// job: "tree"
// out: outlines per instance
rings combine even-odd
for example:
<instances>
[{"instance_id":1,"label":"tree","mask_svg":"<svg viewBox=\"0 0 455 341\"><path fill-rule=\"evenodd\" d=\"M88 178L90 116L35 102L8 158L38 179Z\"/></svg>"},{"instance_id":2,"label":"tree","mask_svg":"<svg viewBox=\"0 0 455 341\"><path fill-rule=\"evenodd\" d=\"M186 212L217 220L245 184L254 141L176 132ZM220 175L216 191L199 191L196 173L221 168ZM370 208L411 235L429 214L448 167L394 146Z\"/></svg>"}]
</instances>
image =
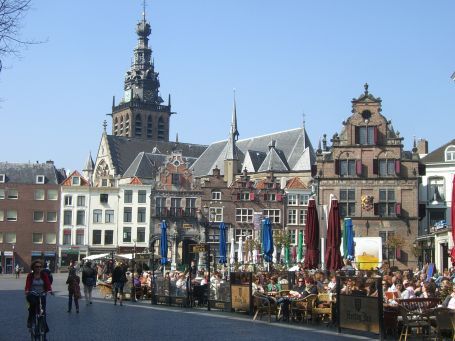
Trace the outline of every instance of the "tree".
<instances>
[{"instance_id":1,"label":"tree","mask_svg":"<svg viewBox=\"0 0 455 341\"><path fill-rule=\"evenodd\" d=\"M23 19L30 7L31 0L0 0L0 73L2 69L2 61L5 56L10 55L18 55L20 49L27 45L39 43L40 42L28 41L20 39L19 33Z\"/></svg>"}]
</instances>

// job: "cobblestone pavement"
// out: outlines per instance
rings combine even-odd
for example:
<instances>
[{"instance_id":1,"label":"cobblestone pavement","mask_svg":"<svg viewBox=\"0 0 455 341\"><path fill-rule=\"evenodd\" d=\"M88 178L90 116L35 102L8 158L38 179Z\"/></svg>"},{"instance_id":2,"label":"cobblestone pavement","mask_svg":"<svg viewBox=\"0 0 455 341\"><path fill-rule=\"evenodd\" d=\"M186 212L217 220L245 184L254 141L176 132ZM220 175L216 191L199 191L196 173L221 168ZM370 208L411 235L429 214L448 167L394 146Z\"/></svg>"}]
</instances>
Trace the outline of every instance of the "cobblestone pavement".
<instances>
[{"instance_id":1,"label":"cobblestone pavement","mask_svg":"<svg viewBox=\"0 0 455 341\"><path fill-rule=\"evenodd\" d=\"M339 340L348 339L367 340L372 338L344 333L340 334L323 326L310 326L277 322L255 321L249 316L237 313L209 312L202 310L160 306L153 306L148 302L131 303L126 301L124 306L114 306L112 300L102 298L97 289L94 289L95 296L93 304L86 306L84 299L80 299L80 313L76 314L74 308L72 313L66 313L67 305L66 274L54 274L54 285L55 297L48 296L48 322L51 330L47 339L54 341L77 340L120 340L131 339L136 341L147 340L239 340ZM26 327L26 304L23 291L25 280L25 275L18 279L8 275L0 275L0 340L9 341L30 340Z\"/></svg>"}]
</instances>

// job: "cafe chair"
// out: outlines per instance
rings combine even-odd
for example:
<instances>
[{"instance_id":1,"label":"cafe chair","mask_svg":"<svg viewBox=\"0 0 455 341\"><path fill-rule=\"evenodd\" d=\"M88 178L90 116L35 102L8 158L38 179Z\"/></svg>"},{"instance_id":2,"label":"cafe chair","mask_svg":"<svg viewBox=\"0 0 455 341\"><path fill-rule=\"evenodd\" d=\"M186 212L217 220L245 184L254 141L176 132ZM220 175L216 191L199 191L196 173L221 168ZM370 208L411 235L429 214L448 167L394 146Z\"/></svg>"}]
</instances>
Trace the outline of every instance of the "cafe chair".
<instances>
[{"instance_id":1,"label":"cafe chair","mask_svg":"<svg viewBox=\"0 0 455 341\"><path fill-rule=\"evenodd\" d=\"M312 314L314 305L318 295L314 294L311 294L302 299L294 300L291 305L291 315L294 320L298 321L307 322L312 319Z\"/></svg>"},{"instance_id":2,"label":"cafe chair","mask_svg":"<svg viewBox=\"0 0 455 341\"><path fill-rule=\"evenodd\" d=\"M434 315L436 319L436 326L437 338L438 340L442 340L444 339L443 335L448 332L452 337L452 340L455 340L455 336L454 327L452 323L453 318L453 314L450 308L438 308L434 310Z\"/></svg>"},{"instance_id":3,"label":"cafe chair","mask_svg":"<svg viewBox=\"0 0 455 341\"><path fill-rule=\"evenodd\" d=\"M255 292L253 295L253 300L256 312L252 320L256 320L257 316L259 316L260 320L265 313L268 317L270 323L272 315L275 315L275 319L278 320L278 307L275 298Z\"/></svg>"},{"instance_id":4,"label":"cafe chair","mask_svg":"<svg viewBox=\"0 0 455 341\"><path fill-rule=\"evenodd\" d=\"M400 317L401 315L403 325L400 336L399 341L401 341L404 336L404 341L406 341L409 335L411 334L415 328L417 332L421 333L422 338L424 329L426 329L430 332L431 330L431 326L427 315L414 311L410 311L403 306L399 304Z\"/></svg>"},{"instance_id":5,"label":"cafe chair","mask_svg":"<svg viewBox=\"0 0 455 341\"><path fill-rule=\"evenodd\" d=\"M318 294L312 312L312 316L314 321L319 320L326 321L330 323L332 319L332 300L330 294L326 293L322 293L324 294Z\"/></svg>"}]
</instances>

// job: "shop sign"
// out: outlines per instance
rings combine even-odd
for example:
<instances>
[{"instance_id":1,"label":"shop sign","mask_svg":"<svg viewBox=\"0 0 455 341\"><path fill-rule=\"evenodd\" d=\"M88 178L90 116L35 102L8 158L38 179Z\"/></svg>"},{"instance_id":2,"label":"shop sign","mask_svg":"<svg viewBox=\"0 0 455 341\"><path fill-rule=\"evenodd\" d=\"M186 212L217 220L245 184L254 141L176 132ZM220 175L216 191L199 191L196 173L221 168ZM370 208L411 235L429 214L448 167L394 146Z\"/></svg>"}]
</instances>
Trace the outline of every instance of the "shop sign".
<instances>
[{"instance_id":1,"label":"shop sign","mask_svg":"<svg viewBox=\"0 0 455 341\"><path fill-rule=\"evenodd\" d=\"M197 253L206 252L207 248L207 245L205 244L193 244L195 245L191 245L192 251L192 253Z\"/></svg>"},{"instance_id":2,"label":"shop sign","mask_svg":"<svg viewBox=\"0 0 455 341\"><path fill-rule=\"evenodd\" d=\"M378 298L376 297L350 296L346 295L340 295L339 300L340 327L356 330L372 332L379 334L380 332L380 325L378 303Z\"/></svg>"}]
</instances>

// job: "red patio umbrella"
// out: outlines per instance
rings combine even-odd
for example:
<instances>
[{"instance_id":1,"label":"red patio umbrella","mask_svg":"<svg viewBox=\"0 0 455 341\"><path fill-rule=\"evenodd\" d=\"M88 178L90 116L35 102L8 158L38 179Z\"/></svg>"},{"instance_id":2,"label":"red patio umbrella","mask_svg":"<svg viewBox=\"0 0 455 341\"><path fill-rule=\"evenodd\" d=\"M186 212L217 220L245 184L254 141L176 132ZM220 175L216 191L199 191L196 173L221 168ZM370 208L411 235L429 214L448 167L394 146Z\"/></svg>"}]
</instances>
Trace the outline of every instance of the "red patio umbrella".
<instances>
[{"instance_id":1,"label":"red patio umbrella","mask_svg":"<svg viewBox=\"0 0 455 341\"><path fill-rule=\"evenodd\" d=\"M304 266L305 269L315 269L318 267L319 259L319 223L315 200L311 198L308 203L307 219L305 229L305 234L304 236L306 249L305 253Z\"/></svg>"},{"instance_id":2,"label":"red patio umbrella","mask_svg":"<svg viewBox=\"0 0 455 341\"><path fill-rule=\"evenodd\" d=\"M332 197L328 219L328 225L326 246L325 257L325 263L327 270L332 271L340 270L343 265L342 260L340 249L341 241L341 231L339 211L338 200Z\"/></svg>"},{"instance_id":3,"label":"red patio umbrella","mask_svg":"<svg viewBox=\"0 0 455 341\"><path fill-rule=\"evenodd\" d=\"M455 264L455 175L454 175L452 183L452 189L451 208L451 220L452 234L452 238L454 242L454 246L452 247L451 254L451 261L454 266Z\"/></svg>"}]
</instances>

